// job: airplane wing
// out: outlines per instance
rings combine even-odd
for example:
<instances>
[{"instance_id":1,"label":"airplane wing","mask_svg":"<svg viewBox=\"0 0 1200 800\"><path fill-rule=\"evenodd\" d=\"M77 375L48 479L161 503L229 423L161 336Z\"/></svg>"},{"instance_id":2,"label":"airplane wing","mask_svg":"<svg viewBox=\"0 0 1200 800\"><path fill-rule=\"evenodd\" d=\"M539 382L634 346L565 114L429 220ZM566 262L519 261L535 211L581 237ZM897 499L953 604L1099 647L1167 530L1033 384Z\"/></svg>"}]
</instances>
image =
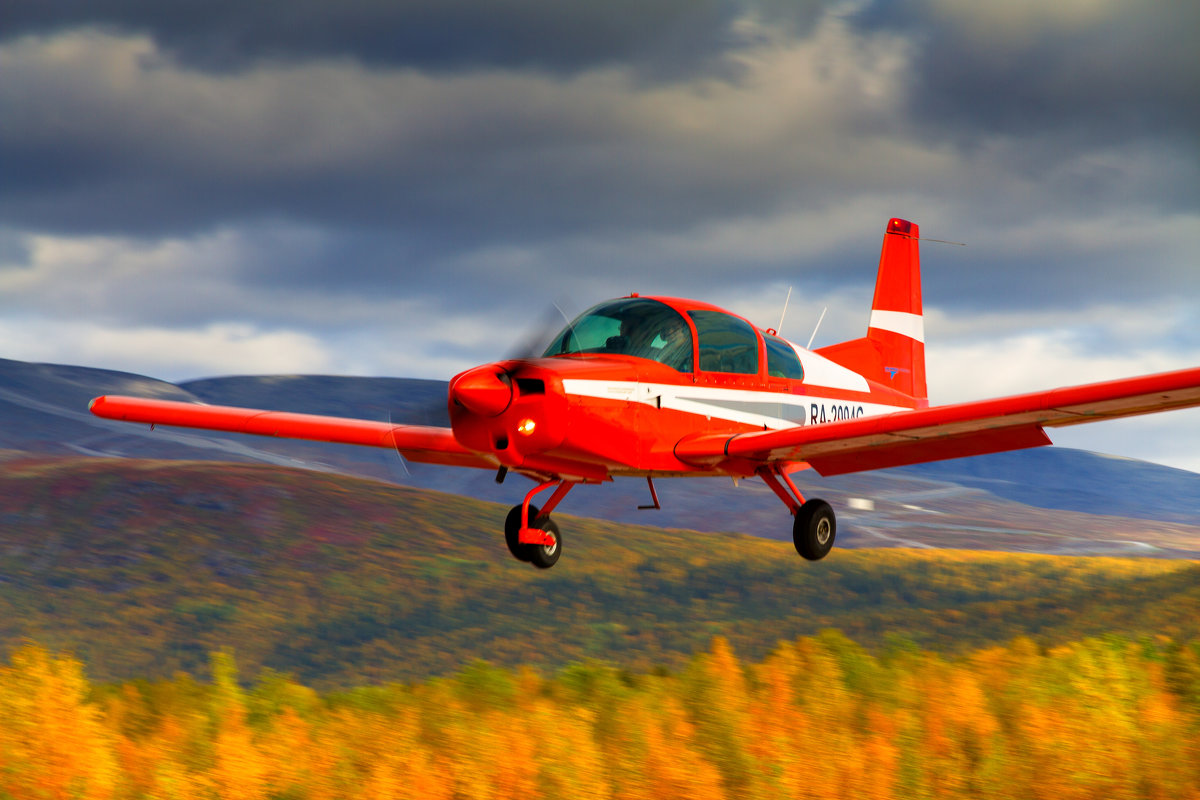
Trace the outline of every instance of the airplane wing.
<instances>
[{"instance_id":1,"label":"airplane wing","mask_svg":"<svg viewBox=\"0 0 1200 800\"><path fill-rule=\"evenodd\" d=\"M491 458L465 448L457 442L449 428L403 425L337 417L117 396L101 396L90 401L89 408L96 416L110 419L297 439L398 449L405 459L416 462L495 469L498 463Z\"/></svg>"},{"instance_id":2,"label":"airplane wing","mask_svg":"<svg viewBox=\"0 0 1200 800\"><path fill-rule=\"evenodd\" d=\"M749 472L753 467L782 462L805 462L825 476L1033 447L1051 443L1043 428L1065 426L1200 405L1200 367L1183 370L1001 398L920 409L827 424L739 434L704 434L685 437L676 446L675 455L688 464L713 467L727 466L736 471Z\"/></svg>"}]
</instances>

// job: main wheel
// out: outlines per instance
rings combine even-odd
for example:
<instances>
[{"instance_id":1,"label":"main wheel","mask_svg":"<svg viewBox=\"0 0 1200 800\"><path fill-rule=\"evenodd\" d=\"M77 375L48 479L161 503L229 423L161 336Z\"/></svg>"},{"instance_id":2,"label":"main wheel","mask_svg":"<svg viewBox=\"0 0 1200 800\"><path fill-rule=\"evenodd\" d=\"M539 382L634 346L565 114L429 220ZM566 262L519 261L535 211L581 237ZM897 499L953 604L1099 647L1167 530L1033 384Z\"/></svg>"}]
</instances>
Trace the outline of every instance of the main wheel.
<instances>
[{"instance_id":1,"label":"main wheel","mask_svg":"<svg viewBox=\"0 0 1200 800\"><path fill-rule=\"evenodd\" d=\"M538 520L535 516L535 522L532 526L552 534L555 540L554 545L522 545L531 549L529 561L536 567L543 569L548 569L556 564L562 552L562 538L557 525L549 516Z\"/></svg>"},{"instance_id":2,"label":"main wheel","mask_svg":"<svg viewBox=\"0 0 1200 800\"><path fill-rule=\"evenodd\" d=\"M832 548L836 532L836 522L833 510L827 502L819 499L813 499L804 503L795 515L793 531L794 544L797 551L805 559L814 561L822 559Z\"/></svg>"},{"instance_id":3,"label":"main wheel","mask_svg":"<svg viewBox=\"0 0 1200 800\"><path fill-rule=\"evenodd\" d=\"M504 528L506 544L512 555L519 561L530 562L534 546L520 543L519 538L519 531L521 527L521 515L522 505L518 504L511 509L506 519ZM529 508L530 516L535 520L540 510L532 504Z\"/></svg>"}]
</instances>

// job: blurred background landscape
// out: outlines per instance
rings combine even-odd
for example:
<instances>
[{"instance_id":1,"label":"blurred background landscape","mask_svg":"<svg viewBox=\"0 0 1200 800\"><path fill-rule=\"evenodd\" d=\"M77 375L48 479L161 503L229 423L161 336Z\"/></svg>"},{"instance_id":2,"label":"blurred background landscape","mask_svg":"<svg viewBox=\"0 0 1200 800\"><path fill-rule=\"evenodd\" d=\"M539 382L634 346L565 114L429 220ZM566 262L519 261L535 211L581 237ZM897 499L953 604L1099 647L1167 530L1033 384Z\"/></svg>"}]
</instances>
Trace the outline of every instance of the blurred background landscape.
<instances>
[{"instance_id":1,"label":"blurred background landscape","mask_svg":"<svg viewBox=\"0 0 1200 800\"><path fill-rule=\"evenodd\" d=\"M645 485L632 480L578 491L559 515L567 556L549 573L510 558L499 527L526 482L493 483L492 475L403 464L394 452L111 423L89 415L86 400L106 391L437 424L446 385L432 381L304 376L233 377L173 385L138 375L0 360L0 639L9 665L0 667L0 787L10 796L319 798L324 797L650 797L1189 797L1200 774L1200 591L1196 474L1059 447L825 480L802 473L802 485L838 505L839 547L821 563L804 562L787 540L788 517L774 496L755 481L663 481L661 512L635 511Z\"/></svg>"},{"instance_id":2,"label":"blurred background landscape","mask_svg":"<svg viewBox=\"0 0 1200 800\"><path fill-rule=\"evenodd\" d=\"M95 418L85 410L91 396L110 392L444 425L445 385L434 381L306 376L229 377L173 385L145 377L69 366L0 361L1 521L0 626L9 645L28 637L84 656L93 674L107 680L203 672L211 651L234 646L248 675L270 667L325 688L447 674L472 658L553 670L580 659L601 658L633 669L676 668L718 634L749 658L763 658L777 642L835 627L870 648L897 634L940 652L959 652L1027 636L1049 643L1102 634L1191 637L1196 627L1193 559L1200 550L1200 474L1055 447L828 479L807 472L796 476L805 492L834 502L840 521L835 559L808 565L793 553L788 513L760 481L660 480L662 511L638 511L647 489L641 480L621 480L575 492L559 513L566 557L552 573L539 574L510 558L500 538L504 516L529 485L516 477L498 487L490 472L406 464L392 451L130 425ZM1135 561L1080 558L1093 555L1138 556Z\"/></svg>"}]
</instances>

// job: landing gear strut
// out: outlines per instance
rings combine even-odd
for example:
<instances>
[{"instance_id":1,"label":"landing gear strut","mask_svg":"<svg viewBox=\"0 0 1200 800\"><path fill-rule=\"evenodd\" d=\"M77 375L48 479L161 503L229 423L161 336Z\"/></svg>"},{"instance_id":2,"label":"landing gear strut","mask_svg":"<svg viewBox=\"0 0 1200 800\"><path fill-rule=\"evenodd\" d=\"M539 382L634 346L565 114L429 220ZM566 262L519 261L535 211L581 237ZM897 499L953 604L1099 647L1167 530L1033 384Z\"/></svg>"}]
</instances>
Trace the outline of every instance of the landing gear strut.
<instances>
[{"instance_id":1,"label":"landing gear strut","mask_svg":"<svg viewBox=\"0 0 1200 800\"><path fill-rule=\"evenodd\" d=\"M793 531L793 542L798 553L807 560L815 561L824 558L832 548L836 533L836 519L832 508L826 501L818 499L805 500L795 485L783 470L777 467L773 469L764 467L758 471L759 475L786 505L794 516Z\"/></svg>"},{"instance_id":2,"label":"landing gear strut","mask_svg":"<svg viewBox=\"0 0 1200 800\"><path fill-rule=\"evenodd\" d=\"M522 504L514 506L510 511L505 522L505 541L512 555L519 560L528 562L541 569L548 569L556 564L562 553L562 537L557 525L548 515L575 484L566 480L545 482L527 493ZM532 497L541 491L557 485L543 511L530 504Z\"/></svg>"}]
</instances>

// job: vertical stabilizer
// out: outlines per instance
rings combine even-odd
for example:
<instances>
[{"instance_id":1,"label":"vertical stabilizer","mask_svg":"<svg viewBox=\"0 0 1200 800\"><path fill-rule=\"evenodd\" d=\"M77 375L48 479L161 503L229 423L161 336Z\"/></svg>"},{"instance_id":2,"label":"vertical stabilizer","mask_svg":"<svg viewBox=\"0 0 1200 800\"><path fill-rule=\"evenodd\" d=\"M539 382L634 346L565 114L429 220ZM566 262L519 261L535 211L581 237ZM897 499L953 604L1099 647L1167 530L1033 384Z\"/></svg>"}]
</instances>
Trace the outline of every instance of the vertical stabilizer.
<instances>
[{"instance_id":1,"label":"vertical stabilizer","mask_svg":"<svg viewBox=\"0 0 1200 800\"><path fill-rule=\"evenodd\" d=\"M867 337L818 349L818 353L875 381L917 399L919 405L924 405L927 399L924 351L924 333L919 260L919 225L893 217L889 222L884 237Z\"/></svg>"}]
</instances>

